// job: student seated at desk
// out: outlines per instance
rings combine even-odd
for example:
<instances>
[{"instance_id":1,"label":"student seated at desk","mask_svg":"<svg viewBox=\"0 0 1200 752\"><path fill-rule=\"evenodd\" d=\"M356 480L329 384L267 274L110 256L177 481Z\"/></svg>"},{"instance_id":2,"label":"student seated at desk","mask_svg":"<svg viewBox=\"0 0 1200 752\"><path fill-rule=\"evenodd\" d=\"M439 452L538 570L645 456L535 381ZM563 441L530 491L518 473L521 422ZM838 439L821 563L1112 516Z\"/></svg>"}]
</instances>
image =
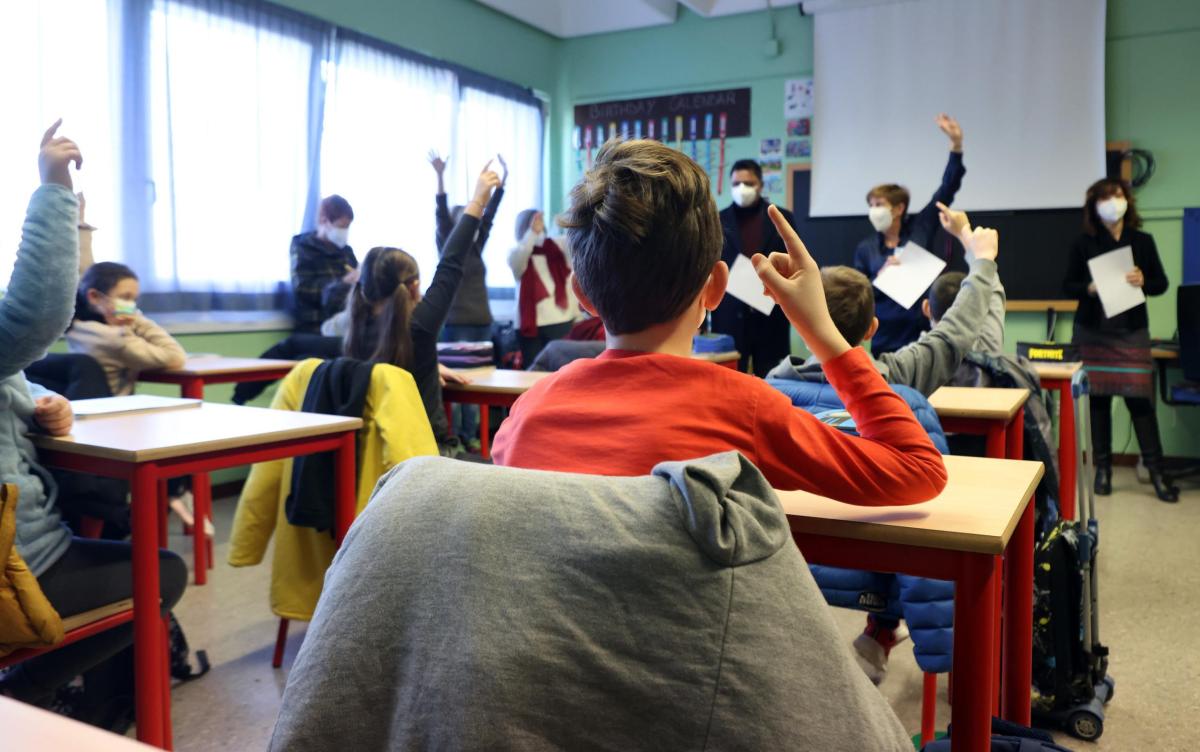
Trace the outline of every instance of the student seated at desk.
<instances>
[{"instance_id":1,"label":"student seated at desk","mask_svg":"<svg viewBox=\"0 0 1200 752\"><path fill-rule=\"evenodd\" d=\"M14 568L0 573L0 601L10 605L0 622L0 644L44 644L46 635L36 626L54 619L45 602L64 618L129 598L132 592L131 544L75 538L61 520L57 502L57 487L37 461L37 451L27 435L37 430L60 436L70 433L74 418L69 401L27 382L21 372L58 338L72 318L78 260L77 200L73 192L69 164L82 162L78 148L67 138L55 137L57 122L43 138L40 160L42 184L30 200L17 259L6 293L0 300L0 482L17 486L14 547L36 580L35 586ZM18 664L0 676L0 693L26 702L46 704L59 687L118 654L133 642L133 624L125 624ZM187 579L186 566L178 555L166 550L160 552L160 591L164 612L181 598ZM0 526L10 524L10 519L0 518Z\"/></svg>"},{"instance_id":2,"label":"student seated at desk","mask_svg":"<svg viewBox=\"0 0 1200 752\"><path fill-rule=\"evenodd\" d=\"M1000 322L999 343L1003 342L1003 290L997 273L998 235L995 230L980 228L971 229L967 216L939 204L944 227L962 240L971 272L962 282L952 304L931 330L898 350L881 354L870 360L888 382L910 386L927 396L951 381L966 354L980 345L981 331L986 339L982 346L996 348L995 318L998 297ZM824 292L834 323L846 340L857 345L871 340L881 325L876 315L874 289L869 279L859 271L842 265L821 269ZM769 373L769 377L807 381L825 381L825 376L819 359L790 356Z\"/></svg>"},{"instance_id":3,"label":"student seated at desk","mask_svg":"<svg viewBox=\"0 0 1200 752\"><path fill-rule=\"evenodd\" d=\"M764 284L824 366L863 437L850 437L792 406L788 398L755 377L691 358L692 338L707 313L721 302L729 269L721 260L722 230L706 173L689 158L655 141L635 140L605 145L592 168L571 193L571 205L562 222L575 253L573 288L582 306L605 322L608 349L596 359L578 360L539 382L518 400L497 435L492 455L498 465L621 476L644 475L659 461L691 459L731 448L739 451L759 467L773 487L806 490L860 505L914 504L933 498L947 482L941 457L904 402L884 382L863 350L851 348L833 324L824 301L819 270L798 237L774 207L769 212L789 251L752 259Z\"/></svg>"},{"instance_id":4,"label":"student seated at desk","mask_svg":"<svg viewBox=\"0 0 1200 752\"><path fill-rule=\"evenodd\" d=\"M82 275L76 294L74 319L65 336L72 352L89 355L99 362L106 375L113 396L125 396L133 393L139 371L147 370L181 368L187 359L182 346L168 333L138 310L139 281L136 274L127 265L111 262L101 262L95 264Z\"/></svg>"},{"instance_id":5,"label":"student seated at desk","mask_svg":"<svg viewBox=\"0 0 1200 752\"><path fill-rule=\"evenodd\" d=\"M492 191L500 185L500 176L486 167L478 178L474 196L467 205L446 242L431 284L422 296L419 270L414 257L399 248L375 247L366 256L345 310L328 323L325 331L344 332L344 355L359 360L388 363L409 371L413 376L442 454L446 456L457 456L464 453L457 437L452 435L443 406L441 380L448 377L438 369L437 342L460 284L466 255L479 250L475 243L475 233Z\"/></svg>"}]
</instances>

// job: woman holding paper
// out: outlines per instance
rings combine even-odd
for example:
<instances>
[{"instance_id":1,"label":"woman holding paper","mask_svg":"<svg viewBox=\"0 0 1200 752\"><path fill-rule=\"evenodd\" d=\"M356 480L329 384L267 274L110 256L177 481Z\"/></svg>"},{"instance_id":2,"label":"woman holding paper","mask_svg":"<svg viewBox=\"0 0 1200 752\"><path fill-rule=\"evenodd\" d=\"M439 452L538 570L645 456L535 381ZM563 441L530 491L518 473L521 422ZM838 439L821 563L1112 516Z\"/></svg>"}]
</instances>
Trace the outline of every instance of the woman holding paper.
<instances>
[{"instance_id":1,"label":"woman holding paper","mask_svg":"<svg viewBox=\"0 0 1200 752\"><path fill-rule=\"evenodd\" d=\"M1145 467L1149 472L1159 500L1177 502L1179 492L1162 473L1162 448L1157 426L1148 323L1145 295L1161 295L1169 286L1152 236L1139 230L1141 223L1131 190L1124 181L1109 178L1098 181L1088 188L1083 213L1083 232L1072 245L1064 291L1080 302L1074 320L1073 342L1079 346L1091 383L1091 420L1096 469L1095 492L1101 495L1111 494L1111 472L1112 396L1122 396L1130 413Z\"/></svg>"}]
</instances>

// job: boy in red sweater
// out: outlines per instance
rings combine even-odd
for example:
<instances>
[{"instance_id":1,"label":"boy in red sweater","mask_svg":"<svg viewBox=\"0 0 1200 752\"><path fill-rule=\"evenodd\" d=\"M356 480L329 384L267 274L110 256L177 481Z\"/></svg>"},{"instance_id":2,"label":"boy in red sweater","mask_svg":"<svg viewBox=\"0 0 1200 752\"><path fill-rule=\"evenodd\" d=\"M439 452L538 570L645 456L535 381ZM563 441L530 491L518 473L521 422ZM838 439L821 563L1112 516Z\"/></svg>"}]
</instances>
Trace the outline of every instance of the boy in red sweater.
<instances>
[{"instance_id":1,"label":"boy in red sweater","mask_svg":"<svg viewBox=\"0 0 1200 752\"><path fill-rule=\"evenodd\" d=\"M604 321L607 349L599 358L576 361L538 383L519 399L497 435L492 456L497 464L537 469L624 476L647 474L658 462L690 459L732 449L748 457L776 488L806 490L857 505L910 505L934 498L946 484L946 472L941 457L904 402L885 383L862 348L851 348L836 328L827 309L819 269L794 231L773 206L769 211L788 252L754 256L753 263L764 286L823 365L826 374L857 424L860 437L850 436L824 424L756 377L690 358L692 335L723 296L730 271L721 258L722 231L706 172L686 156L655 141L637 140L607 144L571 195L571 206L561 222L575 251L572 284L581 306Z\"/></svg>"}]
</instances>

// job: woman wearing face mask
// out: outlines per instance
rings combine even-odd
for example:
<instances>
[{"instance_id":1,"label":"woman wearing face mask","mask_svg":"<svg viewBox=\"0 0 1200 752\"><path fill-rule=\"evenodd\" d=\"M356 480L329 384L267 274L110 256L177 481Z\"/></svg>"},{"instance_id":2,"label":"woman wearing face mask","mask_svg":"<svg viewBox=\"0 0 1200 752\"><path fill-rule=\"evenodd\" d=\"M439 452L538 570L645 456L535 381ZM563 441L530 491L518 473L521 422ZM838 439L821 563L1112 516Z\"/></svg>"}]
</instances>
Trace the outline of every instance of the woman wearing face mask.
<instances>
[{"instance_id":1,"label":"woman wearing face mask","mask_svg":"<svg viewBox=\"0 0 1200 752\"><path fill-rule=\"evenodd\" d=\"M939 187L927 205L916 214L908 215L910 195L906 188L896 184L880 184L867 193L868 219L876 232L860 242L855 249L853 267L873 280L885 265L899 263L894 251L909 241L930 251L939 226L937 202L950 206L965 174L962 150L962 131L957 121L943 113L936 120L938 126L951 142L950 156ZM929 326L927 317L923 316L921 300L907 310L877 289L875 293L876 310L879 326L871 342L872 352L876 355L894 351L916 340Z\"/></svg>"},{"instance_id":2,"label":"woman wearing face mask","mask_svg":"<svg viewBox=\"0 0 1200 752\"><path fill-rule=\"evenodd\" d=\"M516 322L524 367L530 366L544 347L551 341L566 337L580 313L578 302L568 281L571 271L570 251L565 235L557 239L548 238L542 212L535 209L527 209L518 214L515 233L518 245L510 251L508 260L517 284L517 301Z\"/></svg>"},{"instance_id":3,"label":"woman wearing face mask","mask_svg":"<svg viewBox=\"0 0 1200 752\"><path fill-rule=\"evenodd\" d=\"M1141 223L1132 193L1124 181L1109 178L1098 181L1088 188L1083 213L1083 231L1071 248L1068 270L1064 286L1065 294L1080 301L1074 319L1073 342L1079 346L1091 383L1091 426L1096 469L1094 485L1097 495L1111 494L1111 470L1112 396L1122 396L1130 413L1144 463L1149 472L1159 500L1177 502L1179 492L1162 473L1162 449L1158 431L1152 374L1153 370L1146 304L1142 304L1110 318L1106 316L1088 266L1088 260L1119 248L1131 247L1134 266L1126 275L1126 282L1149 295L1160 295L1168 289L1168 282L1151 235L1139 230Z\"/></svg>"},{"instance_id":4,"label":"woman wearing face mask","mask_svg":"<svg viewBox=\"0 0 1200 752\"><path fill-rule=\"evenodd\" d=\"M767 212L770 202L762 197L763 180L761 166L753 160L744 159L733 163L730 174L732 203L719 213L724 236L722 258L731 268L739 255L750 257L757 253L786 252L786 248ZM767 316L732 296L726 295L712 315L712 327L715 332L731 335L735 341L735 348L741 355L739 369L746 372L752 368L756 375L763 377L790 353L790 326L781 308L777 306ZM787 223L795 227L791 212L779 207Z\"/></svg>"},{"instance_id":5,"label":"woman wearing face mask","mask_svg":"<svg viewBox=\"0 0 1200 752\"><path fill-rule=\"evenodd\" d=\"M321 298L326 287L332 283L343 282L347 288L357 279L358 262L348 242L349 227L355 217L348 201L338 195L331 195L320 201L316 231L299 234L293 237L290 250L294 326L296 332L316 334L327 315ZM333 305L330 314L341 309L340 305Z\"/></svg>"}]
</instances>

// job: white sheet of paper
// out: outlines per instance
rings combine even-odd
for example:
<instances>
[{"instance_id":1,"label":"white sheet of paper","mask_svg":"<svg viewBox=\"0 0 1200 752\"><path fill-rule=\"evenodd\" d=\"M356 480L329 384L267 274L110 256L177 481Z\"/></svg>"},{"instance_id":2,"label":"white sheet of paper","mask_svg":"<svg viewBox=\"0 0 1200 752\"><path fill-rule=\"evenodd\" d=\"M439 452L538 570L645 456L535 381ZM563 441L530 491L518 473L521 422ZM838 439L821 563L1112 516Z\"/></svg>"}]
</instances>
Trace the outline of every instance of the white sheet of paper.
<instances>
[{"instance_id":1,"label":"white sheet of paper","mask_svg":"<svg viewBox=\"0 0 1200 752\"><path fill-rule=\"evenodd\" d=\"M1134 269L1131 246L1125 246L1089 259L1088 266L1106 317L1111 318L1138 305L1145 303L1146 298L1141 288L1133 286L1125 279L1125 275Z\"/></svg>"},{"instance_id":2,"label":"white sheet of paper","mask_svg":"<svg viewBox=\"0 0 1200 752\"><path fill-rule=\"evenodd\" d=\"M757 310L764 315L770 315L776 304L771 298L763 294L763 285L755 270L751 261L745 255L739 255L731 268L726 292Z\"/></svg>"},{"instance_id":3,"label":"white sheet of paper","mask_svg":"<svg viewBox=\"0 0 1200 752\"><path fill-rule=\"evenodd\" d=\"M70 402L76 418L81 420L106 416L135 413L200 407L202 402L198 399L161 397L152 395L131 395L125 396L76 400Z\"/></svg>"},{"instance_id":4,"label":"white sheet of paper","mask_svg":"<svg viewBox=\"0 0 1200 752\"><path fill-rule=\"evenodd\" d=\"M873 283L875 287L906 309L911 308L926 292L934 281L946 266L946 261L934 255L911 241L896 250L896 257L900 260L899 264L885 265L878 274Z\"/></svg>"}]
</instances>

